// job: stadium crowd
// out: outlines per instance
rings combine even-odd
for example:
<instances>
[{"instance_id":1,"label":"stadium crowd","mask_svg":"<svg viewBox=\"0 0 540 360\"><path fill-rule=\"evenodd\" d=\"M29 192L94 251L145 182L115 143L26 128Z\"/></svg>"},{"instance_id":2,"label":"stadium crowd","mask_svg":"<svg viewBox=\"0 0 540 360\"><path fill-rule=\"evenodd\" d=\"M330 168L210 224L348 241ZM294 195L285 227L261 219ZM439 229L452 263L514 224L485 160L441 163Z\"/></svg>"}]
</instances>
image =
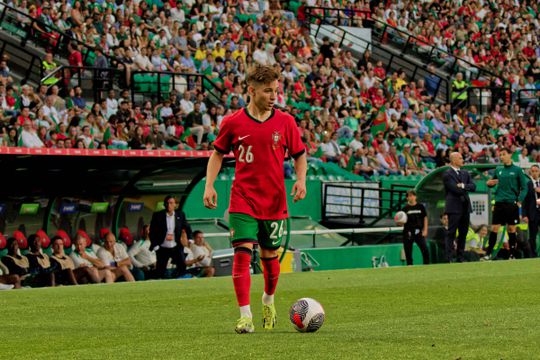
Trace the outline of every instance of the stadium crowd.
<instances>
[{"instance_id":1,"label":"stadium crowd","mask_svg":"<svg viewBox=\"0 0 540 360\"><path fill-rule=\"evenodd\" d=\"M87 103L79 86L62 89L63 85L53 78L34 89L28 85L21 86L12 78L7 57L0 62L0 93L2 146L43 147L57 148L210 149L223 117L246 105L245 69L255 64L273 65L282 73L282 83L276 103L295 117L311 162L333 162L350 171L368 178L374 175L403 174L422 174L447 163L449 150L458 150L467 162L497 162L497 150L504 146L513 150L515 161L523 166L540 160L540 127L537 119L540 76L539 8L535 1L466 2L446 1L343 1L307 0L285 10L282 2L261 0L111 1L42 1L15 0L8 3L50 27L37 29L54 39L54 27L97 49L92 63L82 64L83 46L70 44L69 64L75 66L115 67L126 71L124 91L111 90L107 97L96 103ZM499 73L512 84L512 89L530 91L526 103L494 104L491 111L481 114L476 107L435 102L439 78L430 76L412 81L403 70L388 72L382 62L372 60L368 50L357 60L351 51L326 38L319 46L305 29L305 6L344 6L365 9L370 6L373 17L403 29L456 56ZM222 104L215 105L201 92L180 86L173 89L169 98L161 102L132 103L129 90L132 72L148 70L204 74L224 92ZM454 83L466 83L475 69L462 62ZM44 57L44 69L51 71L58 67L51 54ZM434 63L429 66L435 72L445 64ZM457 87L451 99L460 100Z\"/></svg>"},{"instance_id":2,"label":"stadium crowd","mask_svg":"<svg viewBox=\"0 0 540 360\"><path fill-rule=\"evenodd\" d=\"M0 258L0 290L9 288L54 286L101 283L111 283L117 281L138 281L147 279L162 278L156 274L156 253L151 248L149 225L144 225L140 239L135 238L128 228L120 228L118 238L107 229L101 229L98 241L93 241L84 230L78 230L73 240L65 231L59 230L51 239L44 231L40 230L26 237L23 231L17 229L12 236L6 239L1 233L0 244L6 245L5 255ZM213 250L205 240L202 231L195 231L184 249L186 273L177 273L178 265L170 262L165 278L176 277L186 278L197 277L213 277L212 255Z\"/></svg>"}]
</instances>

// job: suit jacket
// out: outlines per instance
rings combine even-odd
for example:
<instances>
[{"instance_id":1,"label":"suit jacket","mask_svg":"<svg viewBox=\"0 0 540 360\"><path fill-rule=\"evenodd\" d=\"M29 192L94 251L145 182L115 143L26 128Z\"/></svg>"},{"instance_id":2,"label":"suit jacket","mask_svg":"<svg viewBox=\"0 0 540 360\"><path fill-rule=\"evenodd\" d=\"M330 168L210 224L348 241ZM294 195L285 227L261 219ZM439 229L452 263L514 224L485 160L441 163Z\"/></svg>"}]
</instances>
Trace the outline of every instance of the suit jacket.
<instances>
[{"instance_id":1,"label":"suit jacket","mask_svg":"<svg viewBox=\"0 0 540 360\"><path fill-rule=\"evenodd\" d=\"M467 170L460 169L460 177L453 168L449 168L443 175L443 181L445 192L445 198L446 202L445 207L445 213L450 214L457 214L462 212L465 204L469 214L472 212L472 207L468 192L476 190L476 186L472 180L471 176ZM464 189L458 188L457 184L464 183Z\"/></svg>"},{"instance_id":2,"label":"suit jacket","mask_svg":"<svg viewBox=\"0 0 540 360\"><path fill-rule=\"evenodd\" d=\"M150 237L151 245L150 249L153 250L156 246L160 246L166 238L167 233L166 210L162 210L154 213L151 220L150 229ZM183 247L180 241L182 230L186 231L189 240L192 238L192 232L189 224L183 211L177 210L175 212L175 222L174 239L179 247L183 248Z\"/></svg>"},{"instance_id":3,"label":"suit jacket","mask_svg":"<svg viewBox=\"0 0 540 360\"><path fill-rule=\"evenodd\" d=\"M528 190L526 196L522 205L522 215L528 217L529 222L535 222L540 221L540 214L537 207L536 200L534 185L532 180L528 182L527 187Z\"/></svg>"}]
</instances>

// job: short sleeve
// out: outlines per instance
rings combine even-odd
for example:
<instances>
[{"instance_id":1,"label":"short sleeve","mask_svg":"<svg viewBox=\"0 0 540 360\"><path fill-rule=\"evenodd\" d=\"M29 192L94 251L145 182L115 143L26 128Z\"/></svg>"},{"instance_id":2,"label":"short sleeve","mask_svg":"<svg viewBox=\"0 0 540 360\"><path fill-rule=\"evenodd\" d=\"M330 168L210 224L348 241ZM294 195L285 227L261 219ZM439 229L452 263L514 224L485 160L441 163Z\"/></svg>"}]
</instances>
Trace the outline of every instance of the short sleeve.
<instances>
[{"instance_id":1,"label":"short sleeve","mask_svg":"<svg viewBox=\"0 0 540 360\"><path fill-rule=\"evenodd\" d=\"M233 126L231 124L231 118L227 117L222 121L218 136L217 137L213 144L215 150L222 154L227 155L231 150L232 141L233 137L232 131Z\"/></svg>"},{"instance_id":2,"label":"short sleeve","mask_svg":"<svg viewBox=\"0 0 540 360\"><path fill-rule=\"evenodd\" d=\"M288 150L291 157L295 159L305 153L306 148L302 141L295 122L293 116L287 116L288 120L286 131L286 145Z\"/></svg>"}]
</instances>

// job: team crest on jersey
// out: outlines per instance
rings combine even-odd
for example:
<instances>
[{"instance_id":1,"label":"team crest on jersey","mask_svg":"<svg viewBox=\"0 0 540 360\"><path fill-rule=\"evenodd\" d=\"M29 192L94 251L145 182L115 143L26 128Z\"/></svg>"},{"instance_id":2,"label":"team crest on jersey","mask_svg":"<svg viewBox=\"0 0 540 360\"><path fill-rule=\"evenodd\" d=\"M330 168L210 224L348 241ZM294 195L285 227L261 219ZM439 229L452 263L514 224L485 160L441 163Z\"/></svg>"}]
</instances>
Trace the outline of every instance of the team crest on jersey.
<instances>
[{"instance_id":1,"label":"team crest on jersey","mask_svg":"<svg viewBox=\"0 0 540 360\"><path fill-rule=\"evenodd\" d=\"M280 142L282 135L278 131L274 131L272 135L273 146L272 144L272 146L274 150L278 149L280 146Z\"/></svg>"}]
</instances>

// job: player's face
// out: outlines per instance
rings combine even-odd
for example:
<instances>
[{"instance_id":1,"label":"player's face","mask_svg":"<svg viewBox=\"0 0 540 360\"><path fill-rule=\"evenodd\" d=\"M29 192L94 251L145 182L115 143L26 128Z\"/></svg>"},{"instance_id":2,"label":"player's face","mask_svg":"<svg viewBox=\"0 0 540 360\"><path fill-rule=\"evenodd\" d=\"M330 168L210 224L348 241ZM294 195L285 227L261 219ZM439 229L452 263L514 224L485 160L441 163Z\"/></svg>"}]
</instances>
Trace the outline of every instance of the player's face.
<instances>
[{"instance_id":1,"label":"player's face","mask_svg":"<svg viewBox=\"0 0 540 360\"><path fill-rule=\"evenodd\" d=\"M531 167L530 171L531 175L534 179L538 179L540 176L540 168L536 167Z\"/></svg>"},{"instance_id":2,"label":"player's face","mask_svg":"<svg viewBox=\"0 0 540 360\"><path fill-rule=\"evenodd\" d=\"M261 111L270 111L276 101L279 84L277 80L275 80L267 84L258 84L253 86L249 86L249 90L252 100L257 108Z\"/></svg>"},{"instance_id":3,"label":"player's face","mask_svg":"<svg viewBox=\"0 0 540 360\"><path fill-rule=\"evenodd\" d=\"M502 151L500 154L500 158L502 163L504 164L508 164L511 163L511 154L506 151Z\"/></svg>"}]
</instances>

